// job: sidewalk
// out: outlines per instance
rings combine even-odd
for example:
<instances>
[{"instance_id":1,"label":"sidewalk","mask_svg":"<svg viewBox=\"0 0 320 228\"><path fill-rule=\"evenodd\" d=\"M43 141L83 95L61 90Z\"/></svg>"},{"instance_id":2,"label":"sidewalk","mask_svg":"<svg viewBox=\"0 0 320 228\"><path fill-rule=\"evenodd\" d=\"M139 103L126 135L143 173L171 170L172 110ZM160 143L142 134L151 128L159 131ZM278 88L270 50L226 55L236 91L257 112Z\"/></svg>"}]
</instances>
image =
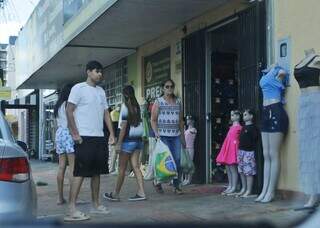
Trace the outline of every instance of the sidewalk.
<instances>
[{"instance_id":1,"label":"sidewalk","mask_svg":"<svg viewBox=\"0 0 320 228\"><path fill-rule=\"evenodd\" d=\"M175 195L170 186L164 185L165 194L161 195L156 193L153 188L152 182L146 180L145 185L148 200L143 202L130 202L126 199L134 195L136 190L136 183L134 178L127 177L124 183L123 190L121 194L121 202L111 202L107 201L101 197L102 204L108 207L111 211L111 215L90 215L92 219L84 223L133 223L137 222L142 223L173 222L194 222L198 223L214 221L247 221L251 222L264 220L271 221L277 225L285 225L305 216L307 212L304 211L300 212L293 211L293 209L304 204L300 200L292 201L279 200L268 204L262 204L254 203L252 198L236 198L229 196L223 196L218 193L221 191L221 186L211 185L192 185L184 188L185 194L180 196ZM56 176L57 164L51 162L31 161L33 176L35 181L47 182L48 186L37 186L38 202L38 219L58 219L62 221L66 210L66 205L60 207L56 203L57 197ZM79 205L79 209L87 213L90 209L90 202L91 196L89 179L85 179L80 192L79 199L84 202ZM112 191L116 180L116 176L104 175L101 179L101 193ZM65 181L65 198L69 198L67 192L69 189L68 178Z\"/></svg>"}]
</instances>

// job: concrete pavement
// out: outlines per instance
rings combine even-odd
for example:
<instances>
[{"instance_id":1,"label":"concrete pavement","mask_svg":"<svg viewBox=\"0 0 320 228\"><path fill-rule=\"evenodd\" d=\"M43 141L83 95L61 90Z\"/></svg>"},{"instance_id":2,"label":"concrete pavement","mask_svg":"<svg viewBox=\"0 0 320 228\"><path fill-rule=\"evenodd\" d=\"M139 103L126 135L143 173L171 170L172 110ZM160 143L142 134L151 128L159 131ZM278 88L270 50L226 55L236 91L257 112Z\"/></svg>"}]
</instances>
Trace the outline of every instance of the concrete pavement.
<instances>
[{"instance_id":1,"label":"concrete pavement","mask_svg":"<svg viewBox=\"0 0 320 228\"><path fill-rule=\"evenodd\" d=\"M301 199L287 201L280 200L267 204L254 203L252 198L237 198L229 196L223 196L219 194L223 187L219 185L191 185L184 188L185 194L180 196L174 194L171 186L164 185L165 194L161 195L156 193L153 188L151 181L146 181L145 186L148 200L141 202L129 202L127 199L135 194L136 188L135 178L131 178L127 177L124 184L120 202L109 202L101 197L101 203L111 210L111 215L98 215L90 214L91 220L85 221L85 223L155 223L164 222L168 223L173 222L192 222L201 223L223 221L245 222L268 221L280 226L285 226L307 215L306 211L295 212L293 209L304 204ZM49 185L43 186L37 186L38 202L38 218L42 220L47 220L57 219L62 221L67 207L66 205L59 206L56 204L57 196L56 178L57 164L51 162L31 161L33 176L36 182L45 182ZM82 202L78 208L87 214L90 209L90 202L91 196L89 179L85 179L79 197ZM112 191L115 184L116 176L107 175L103 175L101 179L101 193ZM69 197L67 193L69 189L68 179L66 179L64 188L65 198Z\"/></svg>"}]
</instances>

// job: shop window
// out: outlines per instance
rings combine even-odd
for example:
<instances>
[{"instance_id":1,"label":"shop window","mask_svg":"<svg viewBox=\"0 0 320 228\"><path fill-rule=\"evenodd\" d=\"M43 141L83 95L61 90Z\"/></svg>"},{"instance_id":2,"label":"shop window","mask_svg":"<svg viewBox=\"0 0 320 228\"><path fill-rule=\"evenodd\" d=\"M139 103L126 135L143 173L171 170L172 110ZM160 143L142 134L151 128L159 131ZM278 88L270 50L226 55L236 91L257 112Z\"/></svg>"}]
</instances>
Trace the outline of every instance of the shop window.
<instances>
[{"instance_id":1,"label":"shop window","mask_svg":"<svg viewBox=\"0 0 320 228\"><path fill-rule=\"evenodd\" d=\"M121 96L123 86L127 83L128 74L127 76L128 69L127 60L126 58L125 58L112 65L105 69L104 73L105 79L105 90L108 104L111 106L119 104L122 102L122 94Z\"/></svg>"}]
</instances>

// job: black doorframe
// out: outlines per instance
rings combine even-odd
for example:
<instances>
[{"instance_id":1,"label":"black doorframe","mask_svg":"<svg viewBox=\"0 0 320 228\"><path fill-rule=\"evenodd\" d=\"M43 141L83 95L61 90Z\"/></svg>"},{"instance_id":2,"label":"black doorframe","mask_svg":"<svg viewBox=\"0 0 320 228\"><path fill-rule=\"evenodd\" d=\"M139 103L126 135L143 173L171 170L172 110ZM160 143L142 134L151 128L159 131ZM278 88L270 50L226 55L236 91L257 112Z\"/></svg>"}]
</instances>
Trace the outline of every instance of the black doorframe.
<instances>
[{"instance_id":1,"label":"black doorframe","mask_svg":"<svg viewBox=\"0 0 320 228\"><path fill-rule=\"evenodd\" d=\"M196 183L201 183L210 182L207 177L211 176L210 159L210 151L207 151L208 145L212 142L207 140L208 129L207 124L211 125L211 104L208 110L207 104L208 95L206 85L206 79L211 72L208 68L209 61L206 56L208 56L208 47L206 46L207 32L214 27L222 25L233 18L237 17L239 29L244 28L239 41L247 42L247 46L241 44L242 50L240 50L239 59L246 53L245 47L249 46L253 47L253 53L249 59L239 64L239 76L242 80L249 79L255 81L248 87L239 83L239 91L247 91L250 95L254 97L254 100L244 99L247 95L243 94L243 99L241 99L241 93L239 93L239 108L254 106L253 108L256 112L258 118L261 105L261 95L258 84L260 77L260 69L266 65L266 2L255 1L252 6L240 12L226 18L206 28L193 33L182 39L182 50L183 60L182 81L183 87L184 109L185 115L193 115L196 119L196 125L198 132L195 144L196 151L194 160L196 167L196 171L194 175L194 179ZM263 158L261 146L260 145L257 154L258 170L259 174L254 187L256 192L261 191L263 180ZM249 29L252 32L247 34L245 28Z\"/></svg>"}]
</instances>

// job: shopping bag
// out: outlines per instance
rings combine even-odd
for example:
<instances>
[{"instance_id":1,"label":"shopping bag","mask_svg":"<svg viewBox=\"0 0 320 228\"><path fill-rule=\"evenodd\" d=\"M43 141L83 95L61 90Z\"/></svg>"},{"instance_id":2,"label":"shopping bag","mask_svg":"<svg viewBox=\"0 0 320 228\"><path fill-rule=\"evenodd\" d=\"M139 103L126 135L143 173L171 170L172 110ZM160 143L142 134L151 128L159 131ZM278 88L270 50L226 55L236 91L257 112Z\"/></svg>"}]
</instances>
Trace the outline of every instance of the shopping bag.
<instances>
[{"instance_id":1,"label":"shopping bag","mask_svg":"<svg viewBox=\"0 0 320 228\"><path fill-rule=\"evenodd\" d=\"M143 133L142 137L144 140L148 140L149 135L150 123L147 113L143 113L142 118L143 129Z\"/></svg>"},{"instance_id":2,"label":"shopping bag","mask_svg":"<svg viewBox=\"0 0 320 228\"><path fill-rule=\"evenodd\" d=\"M166 144L164 144L161 140L157 140L155 148L153 152L154 176L157 182L158 183L163 182L167 182L177 176L177 168L173 157L169 149Z\"/></svg>"},{"instance_id":3,"label":"shopping bag","mask_svg":"<svg viewBox=\"0 0 320 228\"><path fill-rule=\"evenodd\" d=\"M181 152L180 164L182 173L188 174L192 174L194 171L194 166L193 161L192 161L188 152L186 149L182 149Z\"/></svg>"},{"instance_id":4,"label":"shopping bag","mask_svg":"<svg viewBox=\"0 0 320 228\"><path fill-rule=\"evenodd\" d=\"M152 180L154 177L154 172L153 157L153 153L156 143L156 139L154 138L149 137L148 142L148 148L149 154L148 165L146 169L146 174L145 172L144 179L147 180Z\"/></svg>"}]
</instances>

